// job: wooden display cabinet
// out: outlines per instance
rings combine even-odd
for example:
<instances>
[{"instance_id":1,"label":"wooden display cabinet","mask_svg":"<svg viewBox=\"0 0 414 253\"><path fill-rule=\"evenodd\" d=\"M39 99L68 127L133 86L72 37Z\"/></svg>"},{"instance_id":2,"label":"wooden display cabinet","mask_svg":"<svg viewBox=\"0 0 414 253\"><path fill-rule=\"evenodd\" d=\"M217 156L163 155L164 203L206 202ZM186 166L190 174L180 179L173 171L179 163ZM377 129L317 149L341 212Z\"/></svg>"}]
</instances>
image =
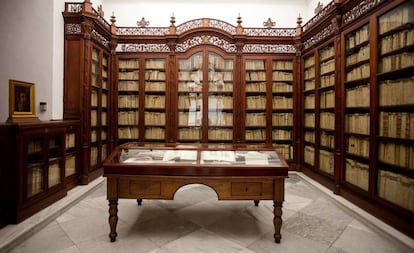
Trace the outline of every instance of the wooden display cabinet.
<instances>
[{"instance_id":1,"label":"wooden display cabinet","mask_svg":"<svg viewBox=\"0 0 414 253\"><path fill-rule=\"evenodd\" d=\"M52 122L29 123L13 124L6 124L0 125L1 133L2 149L6 150L4 145L7 145L7 152L1 153L5 166L1 168L2 179L1 184L7 187L6 205L3 210L5 219L7 223L18 223L63 197L66 196L68 190L79 183L79 172L77 164L78 148L77 142L79 121L54 121Z\"/></svg>"}]
</instances>

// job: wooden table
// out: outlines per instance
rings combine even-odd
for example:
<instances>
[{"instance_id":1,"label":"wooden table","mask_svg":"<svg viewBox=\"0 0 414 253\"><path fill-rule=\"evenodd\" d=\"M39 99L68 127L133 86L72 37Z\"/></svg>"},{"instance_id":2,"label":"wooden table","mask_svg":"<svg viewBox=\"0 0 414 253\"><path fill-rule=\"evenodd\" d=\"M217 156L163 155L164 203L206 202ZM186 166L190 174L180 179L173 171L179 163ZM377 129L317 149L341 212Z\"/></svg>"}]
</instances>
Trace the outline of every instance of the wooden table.
<instances>
[{"instance_id":1,"label":"wooden table","mask_svg":"<svg viewBox=\"0 0 414 253\"><path fill-rule=\"evenodd\" d=\"M256 205L262 200L274 200L273 221L275 231L274 238L276 243L280 243L281 237L280 233L282 222L282 204L284 200L284 181L288 174L288 166L282 157L271 147L252 145L235 145L203 144L197 145L171 144L147 144L141 145L129 143L116 147L104 164L104 175L107 179L107 198L109 202L109 212L110 238L111 242L115 241L117 236L116 227L118 219L118 198L137 199L140 206L142 199L173 199L175 193L181 187L188 184L202 184L210 187L215 190L219 200L254 200Z\"/></svg>"}]
</instances>

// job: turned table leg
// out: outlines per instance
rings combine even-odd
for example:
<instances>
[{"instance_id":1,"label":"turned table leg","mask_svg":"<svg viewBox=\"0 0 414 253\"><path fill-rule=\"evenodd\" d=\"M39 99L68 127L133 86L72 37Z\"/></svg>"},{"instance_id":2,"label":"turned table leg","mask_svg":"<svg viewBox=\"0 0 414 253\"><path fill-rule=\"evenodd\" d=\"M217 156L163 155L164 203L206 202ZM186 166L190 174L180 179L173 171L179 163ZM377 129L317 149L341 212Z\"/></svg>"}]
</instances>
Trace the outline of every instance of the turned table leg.
<instances>
[{"instance_id":1,"label":"turned table leg","mask_svg":"<svg viewBox=\"0 0 414 253\"><path fill-rule=\"evenodd\" d=\"M114 200L109 200L109 219L110 231L109 238L110 236L110 241L113 242L115 241L117 236L116 229L118 218L117 214L118 210L117 205L118 207L118 199L112 199Z\"/></svg>"},{"instance_id":2,"label":"turned table leg","mask_svg":"<svg viewBox=\"0 0 414 253\"><path fill-rule=\"evenodd\" d=\"M274 238L276 243L280 243L281 239L281 235L282 217L282 205L283 201L274 201L274 216L273 220L275 231Z\"/></svg>"}]
</instances>

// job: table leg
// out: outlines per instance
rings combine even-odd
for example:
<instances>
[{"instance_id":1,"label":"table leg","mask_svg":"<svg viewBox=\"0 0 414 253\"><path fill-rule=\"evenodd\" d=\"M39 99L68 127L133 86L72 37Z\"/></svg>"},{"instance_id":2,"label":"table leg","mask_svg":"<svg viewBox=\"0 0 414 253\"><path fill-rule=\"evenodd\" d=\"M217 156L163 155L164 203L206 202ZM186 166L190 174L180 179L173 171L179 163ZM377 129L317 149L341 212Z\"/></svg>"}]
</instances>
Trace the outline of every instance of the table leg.
<instances>
[{"instance_id":1,"label":"table leg","mask_svg":"<svg viewBox=\"0 0 414 253\"><path fill-rule=\"evenodd\" d=\"M140 206L142 205L142 199L137 199L137 203L139 207Z\"/></svg>"},{"instance_id":2,"label":"table leg","mask_svg":"<svg viewBox=\"0 0 414 253\"><path fill-rule=\"evenodd\" d=\"M254 203L256 207L259 205L260 200L254 200Z\"/></svg>"},{"instance_id":3,"label":"table leg","mask_svg":"<svg viewBox=\"0 0 414 253\"><path fill-rule=\"evenodd\" d=\"M282 218L282 205L283 201L274 201L274 216L273 220L275 231L274 238L276 243L280 243L281 238L281 234Z\"/></svg>"},{"instance_id":4,"label":"table leg","mask_svg":"<svg viewBox=\"0 0 414 253\"><path fill-rule=\"evenodd\" d=\"M118 199L111 199L113 200L109 200L109 219L110 231L109 238L110 236L110 241L113 242L115 241L117 236L116 229L118 218L117 214L118 210L117 205L118 207Z\"/></svg>"}]
</instances>

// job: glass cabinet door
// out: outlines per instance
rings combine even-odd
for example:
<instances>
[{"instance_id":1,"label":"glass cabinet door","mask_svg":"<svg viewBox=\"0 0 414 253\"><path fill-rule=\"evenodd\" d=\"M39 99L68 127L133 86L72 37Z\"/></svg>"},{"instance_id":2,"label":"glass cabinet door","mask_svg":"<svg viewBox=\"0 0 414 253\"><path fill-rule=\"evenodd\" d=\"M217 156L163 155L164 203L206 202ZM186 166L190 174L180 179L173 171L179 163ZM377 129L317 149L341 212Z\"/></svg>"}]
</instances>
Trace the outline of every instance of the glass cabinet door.
<instances>
[{"instance_id":1,"label":"glass cabinet door","mask_svg":"<svg viewBox=\"0 0 414 253\"><path fill-rule=\"evenodd\" d=\"M233 139L233 67L233 60L227 60L216 54L210 52L208 56L208 135L208 141L211 142L217 141L222 142L231 142Z\"/></svg>"},{"instance_id":2,"label":"glass cabinet door","mask_svg":"<svg viewBox=\"0 0 414 253\"><path fill-rule=\"evenodd\" d=\"M178 72L178 142L200 142L202 139L202 129L203 97L203 53L199 52L186 59L180 59L178 63L179 67Z\"/></svg>"}]
</instances>

